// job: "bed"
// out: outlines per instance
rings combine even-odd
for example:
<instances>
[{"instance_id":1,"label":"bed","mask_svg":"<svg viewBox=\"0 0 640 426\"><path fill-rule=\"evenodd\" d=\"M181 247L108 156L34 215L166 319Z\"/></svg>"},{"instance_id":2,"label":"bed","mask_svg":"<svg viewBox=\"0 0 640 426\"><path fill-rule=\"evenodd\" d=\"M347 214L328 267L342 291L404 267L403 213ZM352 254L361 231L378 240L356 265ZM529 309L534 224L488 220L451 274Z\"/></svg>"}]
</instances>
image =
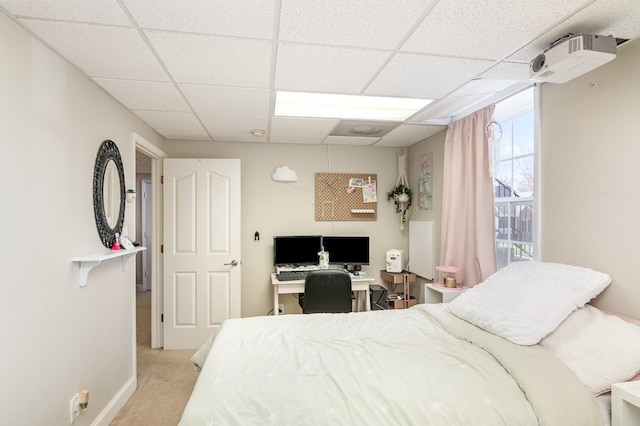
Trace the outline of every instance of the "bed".
<instances>
[{"instance_id":1,"label":"bed","mask_svg":"<svg viewBox=\"0 0 640 426\"><path fill-rule=\"evenodd\" d=\"M339 314L286 315L228 320L191 359L202 370L179 425L244 425L263 424L288 425L607 425L610 418L607 393L612 383L628 380L640 371L640 328L585 304L610 284L610 276L587 269L568 265L528 262L524 265L505 268L448 304L421 304L408 309ZM630 342L622 351L610 345L595 358L579 348L594 342L591 334L576 339L566 337L581 335L585 322L598 325L597 333L609 335L615 343ZM616 371L591 373L601 362L600 356L608 356Z\"/></svg>"}]
</instances>

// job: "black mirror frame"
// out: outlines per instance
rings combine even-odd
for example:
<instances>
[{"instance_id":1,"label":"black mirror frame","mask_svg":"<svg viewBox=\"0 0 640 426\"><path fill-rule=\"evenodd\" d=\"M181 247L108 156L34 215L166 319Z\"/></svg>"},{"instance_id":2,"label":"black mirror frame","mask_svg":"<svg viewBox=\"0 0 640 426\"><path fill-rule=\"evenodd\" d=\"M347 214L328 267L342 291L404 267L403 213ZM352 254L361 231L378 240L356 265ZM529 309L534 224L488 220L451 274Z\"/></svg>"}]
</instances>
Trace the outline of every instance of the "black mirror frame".
<instances>
[{"instance_id":1,"label":"black mirror frame","mask_svg":"<svg viewBox=\"0 0 640 426\"><path fill-rule=\"evenodd\" d=\"M122 161L118 147L112 140L104 140L97 153L93 177L93 198L94 212L97 229L100 239L105 247L111 248L115 241L115 233L121 234L123 226L125 209L125 191L124 170ZM114 161L119 175L120 197L120 201L118 218L116 224L113 228L109 225L105 212L104 203L104 179L107 166L110 161Z\"/></svg>"}]
</instances>

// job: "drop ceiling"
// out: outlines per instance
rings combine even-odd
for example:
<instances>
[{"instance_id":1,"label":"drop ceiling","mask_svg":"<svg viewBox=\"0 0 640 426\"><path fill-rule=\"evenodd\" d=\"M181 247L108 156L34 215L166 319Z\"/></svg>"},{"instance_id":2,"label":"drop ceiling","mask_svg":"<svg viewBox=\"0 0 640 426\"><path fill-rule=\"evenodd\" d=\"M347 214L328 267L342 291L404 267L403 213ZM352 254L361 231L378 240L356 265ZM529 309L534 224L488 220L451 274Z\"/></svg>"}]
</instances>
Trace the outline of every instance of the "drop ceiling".
<instances>
[{"instance_id":1,"label":"drop ceiling","mask_svg":"<svg viewBox=\"0 0 640 426\"><path fill-rule=\"evenodd\" d=\"M407 147L442 130L449 122L528 86L528 63L554 41L570 33L602 34L630 40L640 36L640 3L636 0L369 0L350 1L317 0L0 0L0 9L92 79L97 84L167 139L178 143L185 140L267 143L328 144ZM348 135L339 119L273 117L275 98L277 90L435 99L427 107L384 132ZM351 124L359 128L375 126L375 122ZM253 136L253 129L265 129L264 136Z\"/></svg>"}]
</instances>

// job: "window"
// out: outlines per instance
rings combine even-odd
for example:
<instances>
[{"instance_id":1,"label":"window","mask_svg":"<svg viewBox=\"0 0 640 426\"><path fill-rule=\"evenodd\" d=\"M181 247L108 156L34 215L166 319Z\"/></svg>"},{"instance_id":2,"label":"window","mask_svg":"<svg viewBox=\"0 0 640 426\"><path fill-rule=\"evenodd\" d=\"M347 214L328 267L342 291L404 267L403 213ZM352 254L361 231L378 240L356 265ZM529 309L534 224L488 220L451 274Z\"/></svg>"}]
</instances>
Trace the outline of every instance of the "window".
<instances>
[{"instance_id":1,"label":"window","mask_svg":"<svg viewBox=\"0 0 640 426\"><path fill-rule=\"evenodd\" d=\"M495 233L497 264L498 270L515 261L529 261L533 259L535 251L534 238L535 156L534 155L535 142L534 135L534 88L530 88L496 105L494 116L502 128L502 134L496 147L499 152L494 172L494 191Z\"/></svg>"}]
</instances>

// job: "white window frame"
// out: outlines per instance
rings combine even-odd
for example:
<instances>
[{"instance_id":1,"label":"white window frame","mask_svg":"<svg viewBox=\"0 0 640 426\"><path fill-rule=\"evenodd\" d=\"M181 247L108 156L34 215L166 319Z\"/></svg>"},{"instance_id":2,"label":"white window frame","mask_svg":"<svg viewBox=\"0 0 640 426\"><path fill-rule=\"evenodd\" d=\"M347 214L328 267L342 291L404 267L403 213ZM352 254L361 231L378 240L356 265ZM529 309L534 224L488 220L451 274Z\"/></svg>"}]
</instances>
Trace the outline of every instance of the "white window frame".
<instances>
[{"instance_id":1,"label":"white window frame","mask_svg":"<svg viewBox=\"0 0 640 426\"><path fill-rule=\"evenodd\" d=\"M533 155L529 154L511 157L512 162L520 158L533 157L534 165L534 189L533 196L529 197L507 197L494 200L494 208L501 204L506 204L510 211L514 203L521 204L532 203L532 220L530 224L532 228L531 242L532 248L532 260L538 260L541 258L540 245L541 222L540 217L540 182L541 178L540 151L540 115L540 85L536 84L533 88L533 115L534 113L533 132L534 144ZM499 242L506 243L508 247L519 241L511 239L512 233L508 231L506 239L496 237L495 242L496 248ZM528 109L519 111L507 116L499 117L497 121L502 122L506 120L511 120L532 110ZM510 250L508 251L508 264L512 262ZM496 234L498 229L496 225Z\"/></svg>"}]
</instances>

